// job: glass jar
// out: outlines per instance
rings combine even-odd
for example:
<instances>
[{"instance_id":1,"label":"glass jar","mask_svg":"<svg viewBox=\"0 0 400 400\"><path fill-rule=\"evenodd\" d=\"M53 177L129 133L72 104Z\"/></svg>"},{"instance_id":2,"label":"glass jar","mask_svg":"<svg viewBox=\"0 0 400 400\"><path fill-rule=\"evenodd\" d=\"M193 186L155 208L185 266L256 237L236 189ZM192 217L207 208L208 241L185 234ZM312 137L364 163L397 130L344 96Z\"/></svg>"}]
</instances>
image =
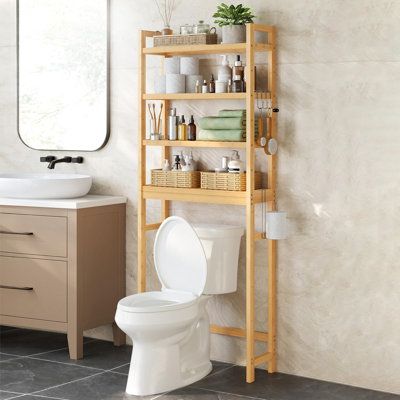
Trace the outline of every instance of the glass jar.
<instances>
[{"instance_id":1,"label":"glass jar","mask_svg":"<svg viewBox=\"0 0 400 400\"><path fill-rule=\"evenodd\" d=\"M181 26L180 27L180 34L182 35L186 35L193 34L193 25L186 24Z\"/></svg>"},{"instance_id":2,"label":"glass jar","mask_svg":"<svg viewBox=\"0 0 400 400\"><path fill-rule=\"evenodd\" d=\"M203 20L200 20L198 23L193 26L193 31L195 34L208 33L210 32L210 26L209 24L205 24Z\"/></svg>"}]
</instances>

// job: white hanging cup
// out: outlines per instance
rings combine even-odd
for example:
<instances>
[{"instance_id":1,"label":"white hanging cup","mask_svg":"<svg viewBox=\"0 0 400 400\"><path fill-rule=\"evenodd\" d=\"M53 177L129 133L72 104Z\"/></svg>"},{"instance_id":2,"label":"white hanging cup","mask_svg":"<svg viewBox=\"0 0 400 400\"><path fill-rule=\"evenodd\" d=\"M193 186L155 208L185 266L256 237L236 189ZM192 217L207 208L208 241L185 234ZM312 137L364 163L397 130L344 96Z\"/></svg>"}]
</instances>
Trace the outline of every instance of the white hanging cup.
<instances>
[{"instance_id":1,"label":"white hanging cup","mask_svg":"<svg viewBox=\"0 0 400 400\"><path fill-rule=\"evenodd\" d=\"M287 212L273 211L271 212L267 212L265 217L266 219L266 235L268 239L276 240L287 239Z\"/></svg>"}]
</instances>

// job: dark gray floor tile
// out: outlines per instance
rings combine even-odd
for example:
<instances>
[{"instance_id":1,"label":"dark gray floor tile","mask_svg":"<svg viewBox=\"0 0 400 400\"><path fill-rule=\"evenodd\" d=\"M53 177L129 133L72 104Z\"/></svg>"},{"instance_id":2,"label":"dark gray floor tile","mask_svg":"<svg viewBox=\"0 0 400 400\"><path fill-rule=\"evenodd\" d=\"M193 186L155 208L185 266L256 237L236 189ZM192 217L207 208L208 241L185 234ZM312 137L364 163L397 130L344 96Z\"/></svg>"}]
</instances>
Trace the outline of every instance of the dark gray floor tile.
<instances>
[{"instance_id":1,"label":"dark gray floor tile","mask_svg":"<svg viewBox=\"0 0 400 400\"><path fill-rule=\"evenodd\" d=\"M208 391L192 387L187 387L178 389L162 395L156 399L158 400L250 400L248 397L237 395Z\"/></svg>"},{"instance_id":2,"label":"dark gray floor tile","mask_svg":"<svg viewBox=\"0 0 400 400\"><path fill-rule=\"evenodd\" d=\"M68 382L77 379L87 377L99 372L99 370L85 367L74 366L65 364L27 358L17 358L19 359L2 362L0 365L1 369L0 380L0 390L20 392L26 394Z\"/></svg>"},{"instance_id":3,"label":"dark gray floor tile","mask_svg":"<svg viewBox=\"0 0 400 400\"><path fill-rule=\"evenodd\" d=\"M19 356L16 356L8 354L0 353L0 362L3 361L14 359L18 357Z\"/></svg>"},{"instance_id":4,"label":"dark gray floor tile","mask_svg":"<svg viewBox=\"0 0 400 400\"><path fill-rule=\"evenodd\" d=\"M123 374L128 375L130 366L130 363L126 364L121 366L122 367L115 368L111 371L114 372Z\"/></svg>"},{"instance_id":5,"label":"dark gray floor tile","mask_svg":"<svg viewBox=\"0 0 400 400\"><path fill-rule=\"evenodd\" d=\"M16 399L21 400L53 400L51 399L60 400L64 400L64 399L49 397L30 395L23 395L19 397Z\"/></svg>"},{"instance_id":6,"label":"dark gray floor tile","mask_svg":"<svg viewBox=\"0 0 400 400\"><path fill-rule=\"evenodd\" d=\"M8 326L0 325L0 335L2 334L10 331L20 329L15 327L9 326Z\"/></svg>"},{"instance_id":7,"label":"dark gray floor tile","mask_svg":"<svg viewBox=\"0 0 400 400\"><path fill-rule=\"evenodd\" d=\"M67 363L71 364L87 366L106 370L114 368L130 362L132 347L127 345L118 347L114 346L112 342L98 340L84 344L84 358L80 360L70 360L67 349L42 354L37 356L37 358Z\"/></svg>"},{"instance_id":8,"label":"dark gray floor tile","mask_svg":"<svg viewBox=\"0 0 400 400\"><path fill-rule=\"evenodd\" d=\"M151 399L155 396L148 396L144 397L136 396L131 396L125 393L126 383L127 378L124 375L111 372L104 372L104 373L54 388L42 391L38 394L46 396L50 396L70 400L132 400Z\"/></svg>"},{"instance_id":9,"label":"dark gray floor tile","mask_svg":"<svg viewBox=\"0 0 400 400\"><path fill-rule=\"evenodd\" d=\"M20 393L10 392L0 390L0 400L5 400L13 398L21 395Z\"/></svg>"},{"instance_id":10,"label":"dark gray floor tile","mask_svg":"<svg viewBox=\"0 0 400 400\"><path fill-rule=\"evenodd\" d=\"M256 370L256 381L252 384L245 383L245 368L236 366L227 370L214 375L209 376L200 381L193 384L192 387L202 388L220 392L235 394L272 400L371 400L399 400L400 397L392 394L377 392L359 388L290 375L278 373L274 374L268 374L263 370Z\"/></svg>"},{"instance_id":11,"label":"dark gray floor tile","mask_svg":"<svg viewBox=\"0 0 400 400\"><path fill-rule=\"evenodd\" d=\"M211 361L212 363L213 368L209 375L208 376L212 375L228 368L233 367L233 364L217 361Z\"/></svg>"},{"instance_id":12,"label":"dark gray floor tile","mask_svg":"<svg viewBox=\"0 0 400 400\"><path fill-rule=\"evenodd\" d=\"M6 332L0 336L0 351L5 353L24 356L47 351L51 351L56 349L60 349L67 346L67 338L65 334L51 332L47 332L31 330L24 330L14 330Z\"/></svg>"}]
</instances>

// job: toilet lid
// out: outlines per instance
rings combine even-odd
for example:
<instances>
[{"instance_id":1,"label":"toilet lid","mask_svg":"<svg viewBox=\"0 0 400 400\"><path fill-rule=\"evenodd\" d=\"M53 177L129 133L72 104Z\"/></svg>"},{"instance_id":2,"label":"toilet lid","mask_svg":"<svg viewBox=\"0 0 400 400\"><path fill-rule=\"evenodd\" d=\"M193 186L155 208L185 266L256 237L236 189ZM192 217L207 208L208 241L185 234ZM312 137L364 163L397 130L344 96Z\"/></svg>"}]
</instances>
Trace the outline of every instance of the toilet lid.
<instances>
[{"instance_id":1,"label":"toilet lid","mask_svg":"<svg viewBox=\"0 0 400 400\"><path fill-rule=\"evenodd\" d=\"M206 283L207 273L207 259L201 241L192 227L187 221L175 215L164 220L157 232L154 245L154 257L155 267L159 278L164 288L180 291L189 292L199 296L202 294Z\"/></svg>"}]
</instances>

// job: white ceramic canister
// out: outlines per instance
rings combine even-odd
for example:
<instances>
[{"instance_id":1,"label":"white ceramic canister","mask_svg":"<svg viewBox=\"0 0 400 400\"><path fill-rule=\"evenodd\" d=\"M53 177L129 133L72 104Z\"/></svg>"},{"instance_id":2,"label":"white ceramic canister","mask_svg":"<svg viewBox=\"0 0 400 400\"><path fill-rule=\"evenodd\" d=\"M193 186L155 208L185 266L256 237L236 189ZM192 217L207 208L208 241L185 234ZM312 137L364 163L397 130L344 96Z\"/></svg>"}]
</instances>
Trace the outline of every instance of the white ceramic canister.
<instances>
[{"instance_id":1,"label":"white ceramic canister","mask_svg":"<svg viewBox=\"0 0 400 400\"><path fill-rule=\"evenodd\" d=\"M164 58L164 70L165 74L180 74L180 57L167 57L169 58Z\"/></svg>"},{"instance_id":2,"label":"white ceramic canister","mask_svg":"<svg viewBox=\"0 0 400 400\"><path fill-rule=\"evenodd\" d=\"M185 75L181 74L166 74L166 93L185 93Z\"/></svg>"},{"instance_id":3,"label":"white ceramic canister","mask_svg":"<svg viewBox=\"0 0 400 400\"><path fill-rule=\"evenodd\" d=\"M203 76L201 75L186 75L186 92L189 93L195 93L196 91L196 83L197 81L202 82L203 80Z\"/></svg>"},{"instance_id":4,"label":"white ceramic canister","mask_svg":"<svg viewBox=\"0 0 400 400\"><path fill-rule=\"evenodd\" d=\"M190 75L198 75L199 73L199 59L195 57L181 57L180 60L180 72L181 74Z\"/></svg>"},{"instance_id":5,"label":"white ceramic canister","mask_svg":"<svg viewBox=\"0 0 400 400\"><path fill-rule=\"evenodd\" d=\"M227 82L218 80L216 80L215 83L215 93L226 93L227 91Z\"/></svg>"}]
</instances>

